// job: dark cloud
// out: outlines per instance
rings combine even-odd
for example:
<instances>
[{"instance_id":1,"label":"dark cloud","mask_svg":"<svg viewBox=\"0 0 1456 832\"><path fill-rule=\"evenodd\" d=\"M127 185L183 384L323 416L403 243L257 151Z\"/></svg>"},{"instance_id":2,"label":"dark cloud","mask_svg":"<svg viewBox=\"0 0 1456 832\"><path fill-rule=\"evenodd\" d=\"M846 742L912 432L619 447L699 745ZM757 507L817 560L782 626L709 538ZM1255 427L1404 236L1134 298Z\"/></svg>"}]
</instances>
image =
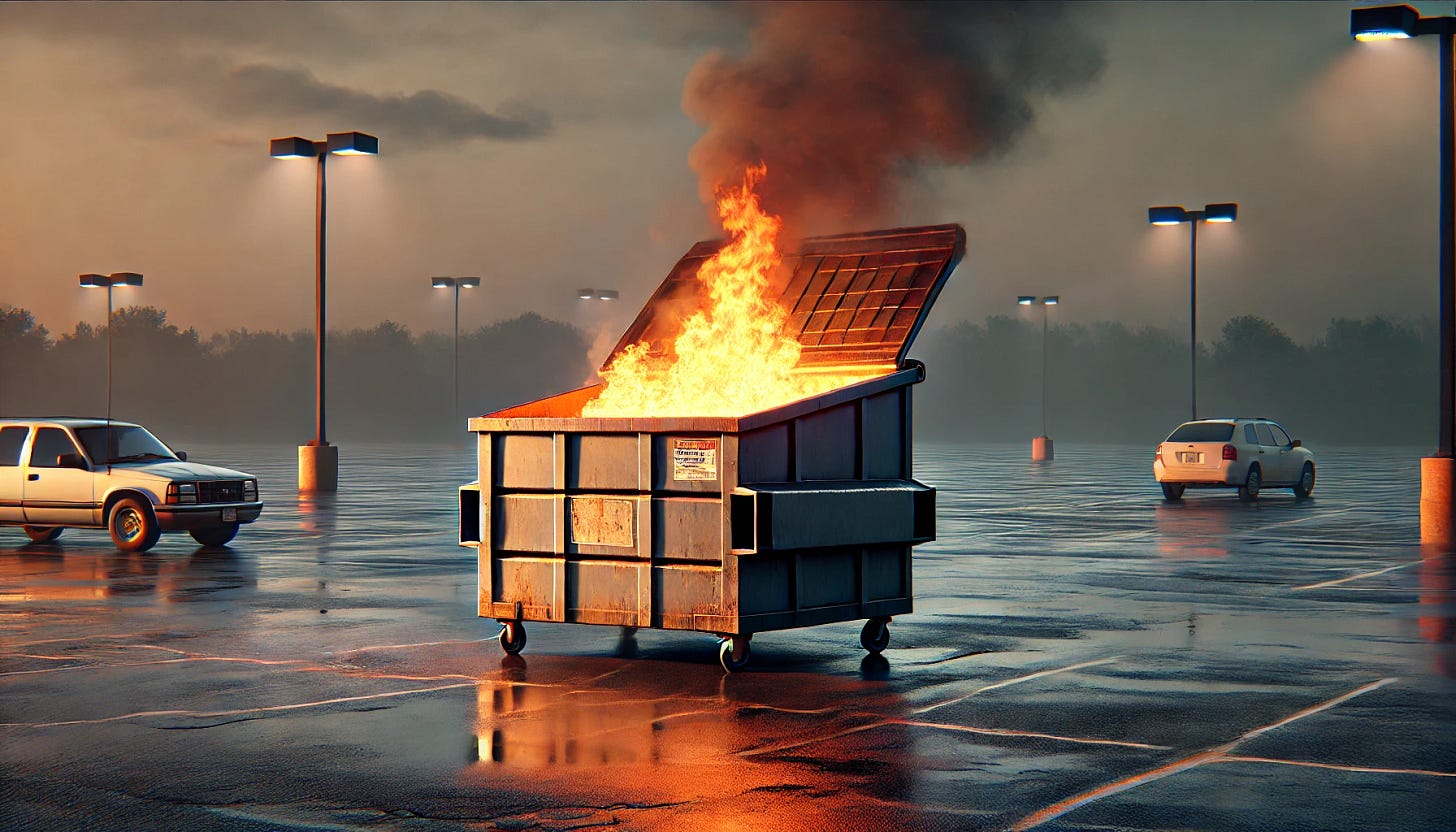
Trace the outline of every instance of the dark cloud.
<instances>
[{"instance_id":1,"label":"dark cloud","mask_svg":"<svg viewBox=\"0 0 1456 832\"><path fill-rule=\"evenodd\" d=\"M541 137L549 131L550 121L543 113L520 110L506 114L494 114L462 98L436 90L423 90L407 94L380 94L323 82L305 68L252 64L232 68L221 80L213 104L234 115L337 115L341 123L357 124L361 130L433 144L441 144L472 139L523 140Z\"/></svg>"},{"instance_id":2,"label":"dark cloud","mask_svg":"<svg viewBox=\"0 0 1456 832\"><path fill-rule=\"evenodd\" d=\"M744 55L713 52L700 60L685 82L683 108L708 128L690 155L704 198L710 198L716 185L738 181L746 165L763 160L770 170L763 190L766 207L807 228L892 220L908 174L926 164L965 164L1004 152L1032 125L1039 96L1071 94L1092 84L1104 66L1103 49L1088 30L1086 8L1059 4L814 2L747 4L735 8L752 19L751 45Z\"/></svg>"}]
</instances>

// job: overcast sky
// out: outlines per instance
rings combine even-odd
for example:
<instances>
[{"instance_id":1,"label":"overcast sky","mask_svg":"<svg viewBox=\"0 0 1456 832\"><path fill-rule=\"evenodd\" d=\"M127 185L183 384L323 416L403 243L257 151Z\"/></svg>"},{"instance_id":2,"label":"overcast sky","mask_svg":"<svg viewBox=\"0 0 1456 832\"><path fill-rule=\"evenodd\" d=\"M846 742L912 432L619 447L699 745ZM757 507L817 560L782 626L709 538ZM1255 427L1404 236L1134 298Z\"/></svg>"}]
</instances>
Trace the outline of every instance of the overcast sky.
<instances>
[{"instance_id":1,"label":"overcast sky","mask_svg":"<svg viewBox=\"0 0 1456 832\"><path fill-rule=\"evenodd\" d=\"M689 155L717 118L710 105L685 104L685 84L700 82L764 44L767 13L704 4L358 4L0 4L0 303L27 308L55 333L105 316L104 296L76 288L78 272L142 271L145 287L118 291L117 302L162 306L172 322L208 334L229 329L311 329L313 312L314 164L268 157L269 138L360 129L380 137L379 157L333 157L329 164L330 327L368 326L389 318L417 331L450 327L449 295L428 289L430 275L482 275L483 289L462 299L463 328L533 311L618 335L682 252L715 235ZM993 57L943 65L950 74L981 65L1000 69L1003 110L968 104L960 120L990 119L999 125L989 147L892 159L895 197L880 213L886 224L963 223L969 251L932 313L929 326L1013 311L1017 293L1061 294L1060 320L1114 320L1188 331L1188 228L1150 228L1148 205L1239 201L1238 223L1200 229L1200 337L1208 341L1231 315L1261 314L1303 341L1318 337L1331 317L1435 315L1437 60L1434 39L1359 45L1348 39L1348 2L1310 3L1127 3L964 15L955 49L995 51ZM838 66L812 93L839 113L830 154L852 146L892 102L831 90ZM793 20L808 41L842 39L821 52L778 34L792 54L852 54L874 28L836 32L832 22ZM576 288L618 288L620 305L578 303ZM1417 4L1427 14L1449 14L1449 4Z\"/></svg>"}]
</instances>

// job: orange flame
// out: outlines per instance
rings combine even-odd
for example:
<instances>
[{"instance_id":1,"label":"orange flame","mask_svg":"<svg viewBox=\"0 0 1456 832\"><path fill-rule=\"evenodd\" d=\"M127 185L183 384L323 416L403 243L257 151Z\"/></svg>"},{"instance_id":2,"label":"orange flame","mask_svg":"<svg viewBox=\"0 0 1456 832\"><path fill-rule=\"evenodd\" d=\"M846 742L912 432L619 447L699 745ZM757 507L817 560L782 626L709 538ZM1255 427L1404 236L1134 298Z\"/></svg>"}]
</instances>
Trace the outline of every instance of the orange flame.
<instances>
[{"instance_id":1,"label":"orange flame","mask_svg":"<svg viewBox=\"0 0 1456 832\"><path fill-rule=\"evenodd\" d=\"M781 218L763 212L755 187L767 173L763 164L747 169L742 187L718 188L717 205L724 229L730 233L730 242L700 267L697 277L707 291L708 305L687 318L668 355L652 354L646 341L625 348L601 374L604 381L600 395L582 409L585 417L640 416L648 417L735 416L761 411L872 377L875 373L852 375L807 372L797 368L802 346L786 329L788 315L782 306L766 295L771 273L782 261L775 244L782 225Z\"/></svg>"}]
</instances>

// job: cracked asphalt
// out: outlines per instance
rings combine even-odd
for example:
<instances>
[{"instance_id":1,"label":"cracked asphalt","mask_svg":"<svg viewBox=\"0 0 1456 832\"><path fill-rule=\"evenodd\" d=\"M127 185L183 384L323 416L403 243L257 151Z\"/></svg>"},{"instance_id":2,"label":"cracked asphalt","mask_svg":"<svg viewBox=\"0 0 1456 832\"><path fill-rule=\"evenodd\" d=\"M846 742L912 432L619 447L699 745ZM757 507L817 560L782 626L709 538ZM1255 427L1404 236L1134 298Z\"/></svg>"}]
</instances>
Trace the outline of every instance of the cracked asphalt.
<instances>
[{"instance_id":1,"label":"cracked asphalt","mask_svg":"<svg viewBox=\"0 0 1456 832\"><path fill-rule=\"evenodd\" d=\"M634 829L1452 830L1456 821L1456 555L1418 545L1419 449L1319 449L1320 477L1313 500L1271 491L1250 505L1228 492L1193 492L1180 504L1164 504L1151 475L1151 448L1060 447L1054 463L1031 463L1028 446L917 447L917 478L938 488L938 540L915 550L915 613L895 619L884 661L864 658L855 622L757 636L750 671L725 677L709 635L531 623L525 654L507 659L495 642L496 623L475 618L474 551L456 547L455 487L473 478L473 455L463 448L345 445L339 495L308 500L293 493L293 447L188 447L194 458L260 474L267 508L227 549L207 550L173 534L144 556L116 553L102 532L67 531L55 545L30 545L18 529L0 529L0 830L568 830L612 826Z\"/></svg>"}]
</instances>

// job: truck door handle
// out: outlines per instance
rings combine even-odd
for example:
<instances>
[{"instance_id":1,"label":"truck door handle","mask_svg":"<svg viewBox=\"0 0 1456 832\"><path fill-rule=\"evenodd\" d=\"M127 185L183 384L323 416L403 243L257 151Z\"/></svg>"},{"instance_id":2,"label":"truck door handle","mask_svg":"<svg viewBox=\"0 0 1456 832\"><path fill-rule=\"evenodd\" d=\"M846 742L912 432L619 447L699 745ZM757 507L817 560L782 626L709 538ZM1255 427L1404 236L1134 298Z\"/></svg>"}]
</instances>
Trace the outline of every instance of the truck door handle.
<instances>
[{"instance_id":1,"label":"truck door handle","mask_svg":"<svg viewBox=\"0 0 1456 832\"><path fill-rule=\"evenodd\" d=\"M40 474L32 473L27 476L27 481L38 481L40 478Z\"/></svg>"}]
</instances>

